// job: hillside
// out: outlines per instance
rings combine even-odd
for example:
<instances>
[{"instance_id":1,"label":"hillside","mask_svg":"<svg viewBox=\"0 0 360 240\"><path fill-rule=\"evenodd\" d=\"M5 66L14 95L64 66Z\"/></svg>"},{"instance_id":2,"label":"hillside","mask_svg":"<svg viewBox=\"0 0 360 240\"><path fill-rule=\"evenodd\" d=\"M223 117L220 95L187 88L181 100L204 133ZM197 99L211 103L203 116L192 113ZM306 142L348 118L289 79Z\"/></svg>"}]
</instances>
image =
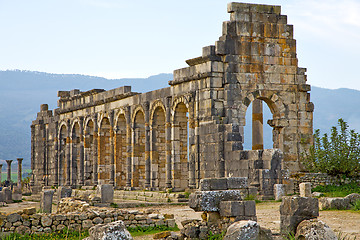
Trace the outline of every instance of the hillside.
<instances>
[{"instance_id":1,"label":"hillside","mask_svg":"<svg viewBox=\"0 0 360 240\"><path fill-rule=\"evenodd\" d=\"M15 159L18 157L24 157L24 167L30 167L30 129L31 121L36 118L36 114L39 110L40 104L48 103L50 109L56 108L57 99L57 91L64 90L79 89L83 91L95 88L102 88L107 90L125 85L132 85L132 91L139 92L145 92L169 86L168 81L172 79L172 74L161 74L145 78L123 79L108 79L104 78L73 74L53 74L37 72L14 70L16 71L0 71L0 159ZM360 91L348 89L339 89L333 90L315 87L312 87L311 96L311 101L315 103L314 122L314 128L318 128L323 132L328 131L330 127L336 124L338 118L343 117L350 125L350 127L360 131L360 110L356 108L360 101ZM270 148L271 138L271 129L269 128L264 131L265 147ZM269 111L264 110L264 122L271 117ZM248 129L245 133L246 137L250 135ZM248 149L249 145L244 147Z\"/></svg>"}]
</instances>

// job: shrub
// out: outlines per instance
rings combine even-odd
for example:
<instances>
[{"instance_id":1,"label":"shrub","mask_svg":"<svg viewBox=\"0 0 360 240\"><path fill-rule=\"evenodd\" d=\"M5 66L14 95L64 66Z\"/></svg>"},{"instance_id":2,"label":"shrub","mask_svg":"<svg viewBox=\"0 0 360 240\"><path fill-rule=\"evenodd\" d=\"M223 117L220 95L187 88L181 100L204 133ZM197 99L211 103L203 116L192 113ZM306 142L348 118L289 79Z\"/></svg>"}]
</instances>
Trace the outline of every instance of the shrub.
<instances>
[{"instance_id":1,"label":"shrub","mask_svg":"<svg viewBox=\"0 0 360 240\"><path fill-rule=\"evenodd\" d=\"M352 210L356 211L360 211L360 200L357 200L353 205Z\"/></svg>"},{"instance_id":2,"label":"shrub","mask_svg":"<svg viewBox=\"0 0 360 240\"><path fill-rule=\"evenodd\" d=\"M332 127L330 137L325 133L321 138L319 129L315 130L314 139L314 144L310 147L309 152L304 155L302 162L307 169L312 172L323 172L335 176L342 175L348 177L353 177L358 175L360 171L360 165L359 161L360 157L360 134L348 129L348 124L343 119L339 119L338 124L339 130L336 126Z\"/></svg>"},{"instance_id":3,"label":"shrub","mask_svg":"<svg viewBox=\"0 0 360 240\"><path fill-rule=\"evenodd\" d=\"M359 184L355 182L351 182L351 183L340 185L339 186L335 185L323 185L325 186L320 185L312 189L313 192L318 192L325 193L325 196L328 197L344 197L352 193L359 193L360 195L360 186Z\"/></svg>"}]
</instances>

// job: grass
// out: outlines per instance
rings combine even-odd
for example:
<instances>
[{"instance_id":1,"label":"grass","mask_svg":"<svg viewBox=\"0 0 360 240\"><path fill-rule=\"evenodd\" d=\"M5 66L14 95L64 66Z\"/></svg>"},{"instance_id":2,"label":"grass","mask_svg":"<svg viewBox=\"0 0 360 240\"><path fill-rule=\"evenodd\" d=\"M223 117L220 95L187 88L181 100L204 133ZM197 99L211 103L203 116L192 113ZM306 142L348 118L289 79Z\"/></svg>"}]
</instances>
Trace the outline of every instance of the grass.
<instances>
[{"instance_id":1,"label":"grass","mask_svg":"<svg viewBox=\"0 0 360 240\"><path fill-rule=\"evenodd\" d=\"M138 226L134 228L127 228L133 237L146 235L153 234L165 231L179 231L179 229L175 224L175 227L160 226L148 227L144 228L140 226Z\"/></svg>"},{"instance_id":2,"label":"grass","mask_svg":"<svg viewBox=\"0 0 360 240\"><path fill-rule=\"evenodd\" d=\"M352 193L356 193L360 194L360 186L359 184L355 182L351 182L351 183L338 186L334 185L330 185L318 186L312 189L313 192L319 192L324 193L325 197L344 197Z\"/></svg>"},{"instance_id":3,"label":"grass","mask_svg":"<svg viewBox=\"0 0 360 240\"><path fill-rule=\"evenodd\" d=\"M5 167L5 170L4 167L4 165L2 171L1 176L1 180L3 181L7 180L7 167ZM13 182L17 182L17 176L18 176L17 172L12 172L11 175L11 179ZM31 171L31 169L23 169L22 172L22 174L24 178L24 173L30 173Z\"/></svg>"},{"instance_id":4,"label":"grass","mask_svg":"<svg viewBox=\"0 0 360 240\"><path fill-rule=\"evenodd\" d=\"M352 210L356 211L360 211L360 200L357 200L354 204L352 208Z\"/></svg>"},{"instance_id":5,"label":"grass","mask_svg":"<svg viewBox=\"0 0 360 240\"><path fill-rule=\"evenodd\" d=\"M85 238L89 236L89 235L88 231L78 232L80 231L69 231L65 229L59 232L45 234L41 234L21 235L16 233L12 233L8 235L1 238L0 239L3 240L52 240L59 239L76 240Z\"/></svg>"}]
</instances>

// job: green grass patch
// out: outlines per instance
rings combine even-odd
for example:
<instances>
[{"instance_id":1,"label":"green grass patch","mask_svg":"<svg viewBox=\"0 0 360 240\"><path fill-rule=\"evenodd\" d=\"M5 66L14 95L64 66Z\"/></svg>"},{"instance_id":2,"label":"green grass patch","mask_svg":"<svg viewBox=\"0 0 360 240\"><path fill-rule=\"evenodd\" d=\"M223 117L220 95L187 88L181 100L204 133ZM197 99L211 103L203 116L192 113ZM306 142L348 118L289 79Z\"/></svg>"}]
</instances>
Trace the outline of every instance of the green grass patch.
<instances>
[{"instance_id":1,"label":"green grass patch","mask_svg":"<svg viewBox=\"0 0 360 240\"><path fill-rule=\"evenodd\" d=\"M8 235L1 238L0 239L3 240L51 240L60 239L77 240L85 238L89 236L89 235L88 231L81 231L83 232L75 231L69 231L65 228L64 230L57 232L45 234L41 234L21 235L16 233L12 233Z\"/></svg>"},{"instance_id":2,"label":"green grass patch","mask_svg":"<svg viewBox=\"0 0 360 240\"><path fill-rule=\"evenodd\" d=\"M165 231L179 231L179 229L175 224L175 227L160 226L148 227L144 227L138 226L134 228L127 228L133 237L146 235L153 234Z\"/></svg>"},{"instance_id":3,"label":"green grass patch","mask_svg":"<svg viewBox=\"0 0 360 240\"><path fill-rule=\"evenodd\" d=\"M334 185L330 185L318 186L312 189L313 192L318 192L325 193L323 194L327 197L344 197L352 193L356 193L360 194L360 186L359 184L355 182L351 182L351 183L338 186Z\"/></svg>"},{"instance_id":4,"label":"green grass patch","mask_svg":"<svg viewBox=\"0 0 360 240\"><path fill-rule=\"evenodd\" d=\"M352 210L356 211L360 211L360 200L358 200L353 204L352 209Z\"/></svg>"}]
</instances>

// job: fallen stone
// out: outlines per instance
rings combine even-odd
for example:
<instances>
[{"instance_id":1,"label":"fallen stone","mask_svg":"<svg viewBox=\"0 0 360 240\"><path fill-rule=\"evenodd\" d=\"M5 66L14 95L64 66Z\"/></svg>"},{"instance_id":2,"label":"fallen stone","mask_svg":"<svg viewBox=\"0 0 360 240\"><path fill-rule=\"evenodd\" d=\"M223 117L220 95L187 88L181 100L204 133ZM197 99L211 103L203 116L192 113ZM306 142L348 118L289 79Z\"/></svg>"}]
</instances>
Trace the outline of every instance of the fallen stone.
<instances>
[{"instance_id":1,"label":"fallen stone","mask_svg":"<svg viewBox=\"0 0 360 240\"><path fill-rule=\"evenodd\" d=\"M356 193L353 193L348 195L344 198L349 199L351 205L353 205L357 202L356 201L360 200L360 194Z\"/></svg>"},{"instance_id":2,"label":"fallen stone","mask_svg":"<svg viewBox=\"0 0 360 240\"><path fill-rule=\"evenodd\" d=\"M248 178L246 177L230 177L228 178L227 179L227 189L243 189L248 188Z\"/></svg>"},{"instance_id":3,"label":"fallen stone","mask_svg":"<svg viewBox=\"0 0 360 240\"><path fill-rule=\"evenodd\" d=\"M204 191L219 190L227 190L227 179L225 178L206 178L200 180L200 191Z\"/></svg>"},{"instance_id":4,"label":"fallen stone","mask_svg":"<svg viewBox=\"0 0 360 240\"><path fill-rule=\"evenodd\" d=\"M123 221L120 220L118 221L106 224L99 224L90 228L88 240L109 240L113 239L126 240L131 240L133 239L131 235L127 230L123 222Z\"/></svg>"},{"instance_id":5,"label":"fallen stone","mask_svg":"<svg viewBox=\"0 0 360 240\"><path fill-rule=\"evenodd\" d=\"M166 231L162 232L154 234L153 239L161 239L166 238L170 236L171 236L171 232L169 231Z\"/></svg>"},{"instance_id":6,"label":"fallen stone","mask_svg":"<svg viewBox=\"0 0 360 240\"><path fill-rule=\"evenodd\" d=\"M305 220L300 223L297 228L295 237L296 239L317 240L324 240L322 239L331 240L336 240L338 239L333 230L329 229L331 228L323 222L319 220L315 219L310 219L312 220Z\"/></svg>"},{"instance_id":7,"label":"fallen stone","mask_svg":"<svg viewBox=\"0 0 360 240\"><path fill-rule=\"evenodd\" d=\"M319 199L319 206L320 210L333 209L342 210L351 209L350 198L346 198L336 197L332 198L326 197L324 197Z\"/></svg>"},{"instance_id":8,"label":"fallen stone","mask_svg":"<svg viewBox=\"0 0 360 240\"><path fill-rule=\"evenodd\" d=\"M282 202L280 206L280 230L282 234L295 233L297 225L304 220L309 220L315 218L319 216L319 204L318 199L314 198L308 198L296 196L286 196L282 198Z\"/></svg>"},{"instance_id":9,"label":"fallen stone","mask_svg":"<svg viewBox=\"0 0 360 240\"><path fill-rule=\"evenodd\" d=\"M189 200L189 207L195 210L196 211L204 211L213 212L220 211L220 210L219 206L221 201L237 201L242 200L240 190L226 190L222 191L198 191L190 195Z\"/></svg>"},{"instance_id":10,"label":"fallen stone","mask_svg":"<svg viewBox=\"0 0 360 240\"><path fill-rule=\"evenodd\" d=\"M230 225L227 229L226 236L222 239L224 240L240 240L247 239L252 240L259 239L260 226L259 226L257 222L253 221L239 221Z\"/></svg>"}]
</instances>

